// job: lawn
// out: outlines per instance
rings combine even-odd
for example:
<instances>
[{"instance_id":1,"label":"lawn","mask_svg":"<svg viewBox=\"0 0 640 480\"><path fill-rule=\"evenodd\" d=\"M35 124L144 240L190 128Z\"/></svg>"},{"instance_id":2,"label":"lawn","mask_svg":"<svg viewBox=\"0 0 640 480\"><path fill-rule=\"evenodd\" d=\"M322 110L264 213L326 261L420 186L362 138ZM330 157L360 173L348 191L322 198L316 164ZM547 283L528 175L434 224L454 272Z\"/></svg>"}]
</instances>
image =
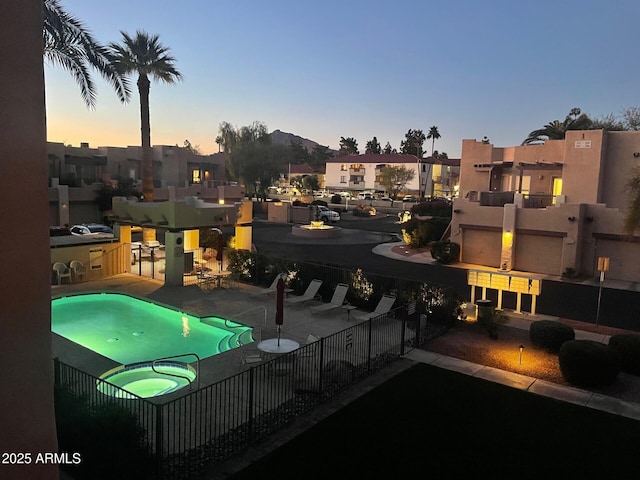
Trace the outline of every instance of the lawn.
<instances>
[{"instance_id":1,"label":"lawn","mask_svg":"<svg viewBox=\"0 0 640 480\"><path fill-rule=\"evenodd\" d=\"M417 364L343 408L257 462L232 477L236 480L262 478L292 479L329 478L379 478L383 476L426 478L435 475L448 477L466 475L489 478L595 478L601 475L607 478L636 478L640 451L640 422L601 411L569 404L425 364Z\"/></svg>"}]
</instances>

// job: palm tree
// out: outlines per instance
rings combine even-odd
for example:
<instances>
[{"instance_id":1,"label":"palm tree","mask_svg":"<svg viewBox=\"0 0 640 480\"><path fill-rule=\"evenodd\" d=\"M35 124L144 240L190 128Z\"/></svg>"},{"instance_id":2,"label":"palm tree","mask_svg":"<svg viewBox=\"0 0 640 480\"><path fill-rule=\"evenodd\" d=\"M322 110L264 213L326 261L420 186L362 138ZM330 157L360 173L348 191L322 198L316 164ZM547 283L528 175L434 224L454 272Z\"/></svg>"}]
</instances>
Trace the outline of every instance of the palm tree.
<instances>
[{"instance_id":1,"label":"palm tree","mask_svg":"<svg viewBox=\"0 0 640 480\"><path fill-rule=\"evenodd\" d=\"M140 98L142 161L142 192L145 202L152 202L154 198L154 192L149 110L150 77L171 84L181 79L183 75L175 68L175 59L168 54L169 49L161 44L157 35L150 35L138 29L134 38L121 30L122 44L111 43L109 47L116 69L123 75L138 73L137 85ZM153 231L149 232L145 229L145 240L152 239Z\"/></svg>"},{"instance_id":2,"label":"palm tree","mask_svg":"<svg viewBox=\"0 0 640 480\"><path fill-rule=\"evenodd\" d=\"M128 102L130 95L129 85L125 77L118 72L112 62L108 48L102 45L94 39L83 23L71 15L64 11L58 0L43 0L43 33L44 55L46 59L70 72L80 87L82 97L88 108L94 109L96 100L96 89L90 74L90 67L95 68L114 88L119 99L124 103Z\"/></svg>"},{"instance_id":3,"label":"palm tree","mask_svg":"<svg viewBox=\"0 0 640 480\"><path fill-rule=\"evenodd\" d=\"M437 126L432 126L429 130L429 131L426 137L428 139L432 139L432 155L433 157L434 149L434 144L436 139L440 139L441 137Z\"/></svg>"},{"instance_id":4,"label":"palm tree","mask_svg":"<svg viewBox=\"0 0 640 480\"><path fill-rule=\"evenodd\" d=\"M581 113L581 109L577 108L573 108L565 118L563 122L555 120L547 124L541 129L532 131L527 138L523 141L522 145L543 143L547 140L555 140L564 139L568 130L584 130L592 128L593 122L589 116Z\"/></svg>"}]
</instances>

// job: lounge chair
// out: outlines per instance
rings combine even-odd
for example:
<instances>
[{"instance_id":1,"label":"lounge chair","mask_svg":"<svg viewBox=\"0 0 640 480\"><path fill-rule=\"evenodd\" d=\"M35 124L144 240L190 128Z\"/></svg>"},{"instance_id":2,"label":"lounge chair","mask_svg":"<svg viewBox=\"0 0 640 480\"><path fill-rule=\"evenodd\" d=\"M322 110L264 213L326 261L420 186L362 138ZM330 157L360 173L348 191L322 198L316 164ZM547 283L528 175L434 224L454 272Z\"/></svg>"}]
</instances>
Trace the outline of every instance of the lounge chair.
<instances>
[{"instance_id":1,"label":"lounge chair","mask_svg":"<svg viewBox=\"0 0 640 480\"><path fill-rule=\"evenodd\" d=\"M276 292L277 288L278 280L281 278L285 279L285 274L280 273L276 276L272 283L268 288L262 289L252 293L253 294L250 295L255 296L272 293Z\"/></svg>"},{"instance_id":2,"label":"lounge chair","mask_svg":"<svg viewBox=\"0 0 640 480\"><path fill-rule=\"evenodd\" d=\"M317 353L319 347L318 343L322 338L312 333L308 335L306 342L298 352L296 357L302 358L306 358L315 357Z\"/></svg>"},{"instance_id":3,"label":"lounge chair","mask_svg":"<svg viewBox=\"0 0 640 480\"><path fill-rule=\"evenodd\" d=\"M73 274L73 278L77 280L80 279L81 281L86 273L86 268L82 262L77 260L74 260L70 262L70 268Z\"/></svg>"},{"instance_id":4,"label":"lounge chair","mask_svg":"<svg viewBox=\"0 0 640 480\"><path fill-rule=\"evenodd\" d=\"M361 315L354 317L358 320L368 320L375 317L388 313L391 309L395 303L396 297L392 295L383 295L376 307L374 311Z\"/></svg>"},{"instance_id":5,"label":"lounge chair","mask_svg":"<svg viewBox=\"0 0 640 480\"><path fill-rule=\"evenodd\" d=\"M61 285L63 278L68 278L71 285L72 281L72 273L68 266L62 262L55 262L52 268L56 273L57 277L58 285Z\"/></svg>"},{"instance_id":6,"label":"lounge chair","mask_svg":"<svg viewBox=\"0 0 640 480\"><path fill-rule=\"evenodd\" d=\"M314 279L308 284L306 291L302 295L285 299L285 304L298 304L306 302L312 300L321 298L318 293L319 289L322 284L322 280Z\"/></svg>"},{"instance_id":7,"label":"lounge chair","mask_svg":"<svg viewBox=\"0 0 640 480\"><path fill-rule=\"evenodd\" d=\"M330 301L326 303L316 306L310 307L311 314L315 314L325 312L341 307L345 302L346 295L348 290L348 285L343 283L339 283L336 287L334 291L333 295Z\"/></svg>"}]
</instances>

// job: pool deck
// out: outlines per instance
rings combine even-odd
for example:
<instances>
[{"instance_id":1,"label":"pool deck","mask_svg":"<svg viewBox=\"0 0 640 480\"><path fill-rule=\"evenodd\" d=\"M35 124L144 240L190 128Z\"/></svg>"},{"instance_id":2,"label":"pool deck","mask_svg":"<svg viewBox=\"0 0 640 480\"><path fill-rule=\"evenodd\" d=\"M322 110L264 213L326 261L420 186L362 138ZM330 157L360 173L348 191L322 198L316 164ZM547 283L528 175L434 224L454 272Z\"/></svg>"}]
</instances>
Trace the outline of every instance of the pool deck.
<instances>
[{"instance_id":1,"label":"pool deck","mask_svg":"<svg viewBox=\"0 0 640 480\"><path fill-rule=\"evenodd\" d=\"M129 274L122 274L107 279L52 287L52 298L78 293L101 292L118 292L152 300L202 317L214 315L233 320L254 328L275 327L276 294L250 295L263 288L240 283L238 287L204 290L196 285L183 287L166 286L160 281ZM303 345L310 333L322 337L340 331L355 323L355 316L365 312L356 310L349 312L339 309L324 314L312 315L308 308L321 302L312 301L302 305L285 305L281 337L291 339ZM52 334L53 356L96 377L120 364L78 345L56 334ZM234 349L205 359L201 361L199 377L200 386L210 385L243 371L240 349ZM181 391L163 397L163 401L185 394Z\"/></svg>"}]
</instances>

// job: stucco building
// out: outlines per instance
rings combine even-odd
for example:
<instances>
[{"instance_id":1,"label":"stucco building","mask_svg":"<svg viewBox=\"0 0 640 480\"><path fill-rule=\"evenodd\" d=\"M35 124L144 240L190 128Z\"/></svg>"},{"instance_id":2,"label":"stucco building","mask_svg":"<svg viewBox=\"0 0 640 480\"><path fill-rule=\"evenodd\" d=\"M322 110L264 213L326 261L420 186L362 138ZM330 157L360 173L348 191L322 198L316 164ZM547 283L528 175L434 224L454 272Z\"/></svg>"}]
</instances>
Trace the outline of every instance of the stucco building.
<instances>
[{"instance_id":1,"label":"stucco building","mask_svg":"<svg viewBox=\"0 0 640 480\"><path fill-rule=\"evenodd\" d=\"M386 191L380 180L381 170L386 166L402 166L409 170L414 172L414 178L406 184L405 191L420 196L452 196L456 194L459 172L459 160L453 159L438 159L431 157L419 159L416 155L396 154L364 154L360 155L338 156L327 160L326 167L325 183L327 189L346 191L362 191L366 190L381 192Z\"/></svg>"},{"instance_id":2,"label":"stucco building","mask_svg":"<svg viewBox=\"0 0 640 480\"><path fill-rule=\"evenodd\" d=\"M610 257L610 267L607 278L629 281L640 281L640 265L635 260L640 253L639 237L630 238L623 233L622 226L629 196L624 187L632 169L640 163L640 132L606 132L602 130L568 131L565 140L548 140L544 144L500 148L474 140L463 140L460 179L460 198L455 199L450 239L461 245L461 261L506 270L515 270L553 275L572 274L598 275L597 262L599 257Z\"/></svg>"},{"instance_id":3,"label":"stucco building","mask_svg":"<svg viewBox=\"0 0 640 480\"><path fill-rule=\"evenodd\" d=\"M78 147L48 141L47 146L49 181L49 225L59 225L90 222L102 222L104 213L99 211L96 201L97 191L101 185L110 183L118 179L130 179L141 186L141 147L136 146L120 147L100 147L94 148L85 143ZM157 145L153 147L154 197L156 201L179 199L189 196L198 196L205 200L218 203L219 197L219 187L232 187L226 180L225 169L227 154L219 153L208 155L195 154L186 148L175 146ZM239 190L232 195L236 200L245 194ZM172 197L169 187L175 187L175 197ZM227 197L231 189L227 188Z\"/></svg>"}]
</instances>

